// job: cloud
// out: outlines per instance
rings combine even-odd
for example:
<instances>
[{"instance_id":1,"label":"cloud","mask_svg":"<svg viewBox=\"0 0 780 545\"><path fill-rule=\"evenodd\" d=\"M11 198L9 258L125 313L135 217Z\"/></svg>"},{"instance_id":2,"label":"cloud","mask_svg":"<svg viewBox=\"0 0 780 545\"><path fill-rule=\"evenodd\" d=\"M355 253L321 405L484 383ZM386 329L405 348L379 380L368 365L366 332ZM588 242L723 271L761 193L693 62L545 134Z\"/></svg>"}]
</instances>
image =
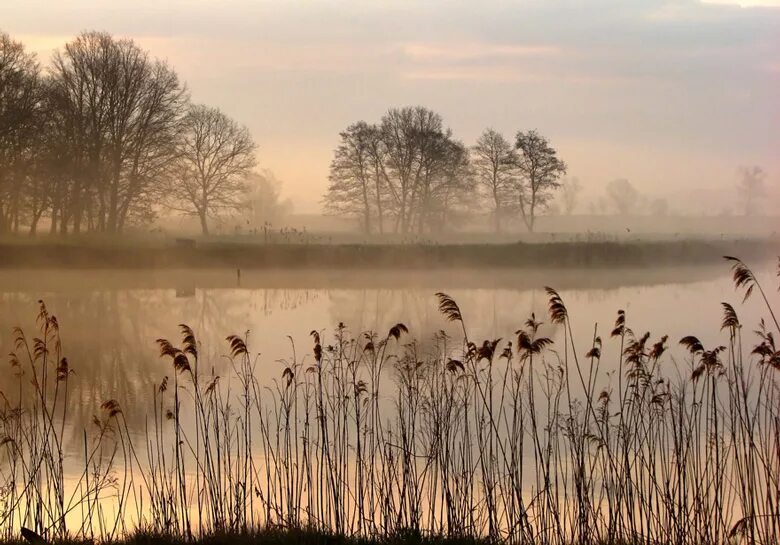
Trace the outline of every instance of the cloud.
<instances>
[{"instance_id":1,"label":"cloud","mask_svg":"<svg viewBox=\"0 0 780 545\"><path fill-rule=\"evenodd\" d=\"M759 7L763 8L767 7L774 8L780 8L780 0L703 0L703 3L726 5L732 5L744 8L754 8Z\"/></svg>"},{"instance_id":2,"label":"cloud","mask_svg":"<svg viewBox=\"0 0 780 545\"><path fill-rule=\"evenodd\" d=\"M534 57L556 55L562 52L561 48L548 45L496 44L475 42L433 43L405 43L401 47L404 55L414 62L440 62L483 61L487 59L500 58Z\"/></svg>"}]
</instances>

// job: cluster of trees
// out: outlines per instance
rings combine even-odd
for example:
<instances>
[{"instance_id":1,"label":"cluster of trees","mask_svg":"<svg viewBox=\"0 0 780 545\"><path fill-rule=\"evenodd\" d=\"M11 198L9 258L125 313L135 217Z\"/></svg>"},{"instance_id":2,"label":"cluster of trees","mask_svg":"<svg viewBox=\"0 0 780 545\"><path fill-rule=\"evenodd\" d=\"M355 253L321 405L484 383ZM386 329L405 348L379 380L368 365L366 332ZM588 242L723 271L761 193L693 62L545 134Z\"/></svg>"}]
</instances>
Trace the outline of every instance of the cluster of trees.
<instances>
[{"instance_id":1,"label":"cluster of trees","mask_svg":"<svg viewBox=\"0 0 780 545\"><path fill-rule=\"evenodd\" d=\"M453 136L440 115L424 107L390 108L377 125L362 121L352 124L342 132L330 166L329 185L324 199L326 210L333 214L358 217L365 233L419 233L440 231L464 214L487 207L492 215L496 232L500 231L505 220L519 216L529 230L533 231L536 217L547 208L567 167L546 139L535 131L518 132L513 144L492 129L487 129L472 148L468 148Z\"/></svg>"},{"instance_id":2,"label":"cluster of trees","mask_svg":"<svg viewBox=\"0 0 780 545\"><path fill-rule=\"evenodd\" d=\"M607 183L605 196L590 204L590 214L603 214L610 212L623 216L643 213L655 216L666 216L670 213L668 200L662 197L650 198L642 194L628 179L620 178ZM746 216L755 216L767 211L763 205L769 195L766 172L759 166L741 166L738 171L739 180L736 186L737 194L734 209L728 207L724 212L729 214L733 212ZM569 180L562 185L565 198L569 185ZM574 184L577 189L579 185L575 178Z\"/></svg>"},{"instance_id":3,"label":"cluster of trees","mask_svg":"<svg viewBox=\"0 0 780 545\"><path fill-rule=\"evenodd\" d=\"M203 233L208 233L210 218L226 210L240 208L248 190L247 178L255 165L255 145L249 131L215 108L191 104L185 87L171 67L139 48L132 40L117 39L106 33L84 32L55 54L45 72L23 45L0 32L0 232L29 230L34 235L42 218L47 218L50 231L64 234L88 231L120 233L130 224L150 221L162 206L199 217Z\"/></svg>"},{"instance_id":4,"label":"cluster of trees","mask_svg":"<svg viewBox=\"0 0 780 545\"><path fill-rule=\"evenodd\" d=\"M389 109L376 125L361 120L342 131L330 166L329 185L324 200L326 211L332 214L359 219L362 230L366 233L419 233L440 231L466 217L488 212L496 233L510 223L522 223L530 231L534 231L536 219L542 213L571 215L580 206L583 187L578 178L564 178L568 168L548 141L536 131L518 132L512 143L494 129L486 129L469 149L446 128L440 115L424 107ZM608 182L604 195L590 202L588 212L593 215L605 214L666 216L670 213L668 200L661 197L653 198L643 195L628 179L620 178ZM744 167L740 169L739 197L744 215L756 215L768 193L765 172L759 167Z\"/></svg>"},{"instance_id":5,"label":"cluster of trees","mask_svg":"<svg viewBox=\"0 0 780 545\"><path fill-rule=\"evenodd\" d=\"M767 177L766 173L762 167L754 165L749 167L745 166L740 167L739 171L740 179L737 186L738 191L741 197L741 204L744 215L754 215L761 212L762 204L768 194L767 184L766 183Z\"/></svg>"},{"instance_id":6,"label":"cluster of trees","mask_svg":"<svg viewBox=\"0 0 780 545\"><path fill-rule=\"evenodd\" d=\"M281 193L282 182L268 169L263 169L258 172L253 172L248 178L249 191L245 195L241 208L241 217L247 224L258 228L263 227L268 228L273 225L278 225L293 212L293 202L288 198L282 198Z\"/></svg>"},{"instance_id":7,"label":"cluster of trees","mask_svg":"<svg viewBox=\"0 0 780 545\"><path fill-rule=\"evenodd\" d=\"M669 215L669 208L668 199L661 197L651 197L643 194L628 180L624 178L618 178L607 183L604 195L590 202L588 211L592 215L612 215L623 216L640 215L663 216Z\"/></svg>"}]
</instances>

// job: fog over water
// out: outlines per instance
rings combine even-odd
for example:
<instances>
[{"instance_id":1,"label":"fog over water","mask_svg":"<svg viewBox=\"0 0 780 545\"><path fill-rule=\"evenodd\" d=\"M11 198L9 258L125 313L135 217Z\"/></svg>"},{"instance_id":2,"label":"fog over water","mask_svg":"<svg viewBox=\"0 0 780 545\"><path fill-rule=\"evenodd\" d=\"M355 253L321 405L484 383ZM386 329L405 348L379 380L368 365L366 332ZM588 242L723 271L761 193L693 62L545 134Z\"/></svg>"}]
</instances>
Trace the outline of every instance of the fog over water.
<instances>
[{"instance_id":1,"label":"fog over water","mask_svg":"<svg viewBox=\"0 0 780 545\"><path fill-rule=\"evenodd\" d=\"M248 333L250 350L260 354L255 375L267 386L280 377L286 360L293 360L293 346L298 360L313 361L310 331L319 330L328 344L339 321L345 324L351 337L370 330L384 335L394 323L405 323L424 352L432 350L434 334L442 329L458 339L460 326L446 321L438 311L434 292L445 291L460 304L470 338L479 344L484 339L512 340L530 314L548 323L546 284L557 288L569 309L575 339L581 356L590 348L596 323L605 342L601 380L608 381L606 372L614 369L620 345L607 339L619 308L626 311L629 325L638 336L649 330L654 341L667 334L672 355L663 364L683 378L690 373L688 357L676 342L685 335L697 335L707 347L726 343L729 337L720 330L722 301L733 302L746 329L746 343L765 310L755 297L740 305L741 297L734 289L727 264L719 266L633 270L504 270L373 273L343 271L243 272L239 288L234 270L210 271L0 271L0 354L13 351L12 327L20 325L32 334L40 298L60 322L64 353L75 373L70 383L86 424L105 399L119 399L137 432L142 430L154 386L172 372L169 361L159 359L156 338L179 339L178 323L191 325L201 344L202 363L222 375L228 373L226 335ZM562 350L562 328L546 324L539 331L557 342L552 348ZM756 273L771 285L774 272L765 264ZM1 388L13 391L14 377L4 374ZM780 301L776 291L768 293L773 304Z\"/></svg>"},{"instance_id":2,"label":"fog over water","mask_svg":"<svg viewBox=\"0 0 780 545\"><path fill-rule=\"evenodd\" d=\"M17 542L121 545L139 531L179 543L254 537L270 529L298 543L300 535L373 545L433 538L432 545L676 543L780 543L780 153L780 0L375 0L138 0L131 2L0 0L0 544Z\"/></svg>"}]
</instances>

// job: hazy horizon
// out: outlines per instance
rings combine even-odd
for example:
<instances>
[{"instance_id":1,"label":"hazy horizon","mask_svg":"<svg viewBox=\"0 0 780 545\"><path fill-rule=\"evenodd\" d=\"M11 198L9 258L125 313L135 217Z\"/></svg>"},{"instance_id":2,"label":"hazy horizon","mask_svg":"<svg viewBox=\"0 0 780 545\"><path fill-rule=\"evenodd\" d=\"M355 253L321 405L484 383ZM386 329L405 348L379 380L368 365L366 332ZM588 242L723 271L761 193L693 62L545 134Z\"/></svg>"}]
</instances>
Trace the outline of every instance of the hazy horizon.
<instances>
[{"instance_id":1,"label":"hazy horizon","mask_svg":"<svg viewBox=\"0 0 780 545\"><path fill-rule=\"evenodd\" d=\"M303 3L234 1L222 3L171 1L97 4L83 0L59 4L9 0L0 9L3 30L35 52L45 67L53 52L84 30L102 30L134 40L154 57L166 59L186 83L193 101L216 106L249 128L258 145L258 167L271 169L283 183L282 195L293 199L296 213L319 213L333 150L340 131L355 120L377 121L389 107L421 104L439 112L457 137L470 146L489 125L510 138L517 130L537 129L547 136L584 187L583 203L597 197L612 178L627 178L645 195L690 201L692 211L733 201L740 165L762 165L772 195L780 185L780 110L776 98L780 82L780 1L744 2L653 1L545 2L442 3L382 2L369 4L349 1Z\"/></svg>"}]
</instances>

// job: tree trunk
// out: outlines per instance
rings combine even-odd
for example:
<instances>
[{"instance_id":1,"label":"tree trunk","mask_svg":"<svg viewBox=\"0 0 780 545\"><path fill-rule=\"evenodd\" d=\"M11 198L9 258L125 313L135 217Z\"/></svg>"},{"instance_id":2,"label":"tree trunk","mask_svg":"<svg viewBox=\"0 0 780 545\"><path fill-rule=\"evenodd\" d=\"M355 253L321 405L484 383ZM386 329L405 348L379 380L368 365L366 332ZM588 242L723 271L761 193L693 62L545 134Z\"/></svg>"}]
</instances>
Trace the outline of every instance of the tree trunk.
<instances>
[{"instance_id":1,"label":"tree trunk","mask_svg":"<svg viewBox=\"0 0 780 545\"><path fill-rule=\"evenodd\" d=\"M500 233L501 227L500 222L501 204L498 192L498 174L497 172L498 166L494 164L492 175L492 192L494 200L494 206L495 216L494 220L495 224L495 232L496 234Z\"/></svg>"},{"instance_id":2,"label":"tree trunk","mask_svg":"<svg viewBox=\"0 0 780 545\"><path fill-rule=\"evenodd\" d=\"M56 205L52 205L51 215L50 234L56 234L57 232L58 209Z\"/></svg>"},{"instance_id":3,"label":"tree trunk","mask_svg":"<svg viewBox=\"0 0 780 545\"><path fill-rule=\"evenodd\" d=\"M202 230L202 234L205 236L209 235L209 230L207 220L207 216L205 212L206 211L202 212L199 212L199 216Z\"/></svg>"},{"instance_id":4,"label":"tree trunk","mask_svg":"<svg viewBox=\"0 0 780 545\"><path fill-rule=\"evenodd\" d=\"M61 235L67 235L68 231L68 224L69 218L65 215L64 210L61 214L59 222L59 231Z\"/></svg>"},{"instance_id":5,"label":"tree trunk","mask_svg":"<svg viewBox=\"0 0 780 545\"><path fill-rule=\"evenodd\" d=\"M499 199L494 189L494 201L495 205L494 210L494 225L495 233L498 234L501 232L501 208Z\"/></svg>"},{"instance_id":6,"label":"tree trunk","mask_svg":"<svg viewBox=\"0 0 780 545\"><path fill-rule=\"evenodd\" d=\"M78 204L74 214L73 221L73 225L72 232L75 234L79 234L81 230L81 225L83 217L83 210L80 204Z\"/></svg>"},{"instance_id":7,"label":"tree trunk","mask_svg":"<svg viewBox=\"0 0 780 545\"><path fill-rule=\"evenodd\" d=\"M381 200L381 196L380 175L379 171L375 167L375 181L376 199L377 211L378 227L378 231L380 235L384 233L383 222L383 209Z\"/></svg>"},{"instance_id":8,"label":"tree trunk","mask_svg":"<svg viewBox=\"0 0 780 545\"><path fill-rule=\"evenodd\" d=\"M30 225L28 233L30 237L35 237L37 233L37 228L41 215L42 214L38 213L33 215Z\"/></svg>"},{"instance_id":9,"label":"tree trunk","mask_svg":"<svg viewBox=\"0 0 780 545\"><path fill-rule=\"evenodd\" d=\"M362 183L363 195L364 221L364 229L366 234L371 234L371 227L370 206L368 192L366 183Z\"/></svg>"}]
</instances>

